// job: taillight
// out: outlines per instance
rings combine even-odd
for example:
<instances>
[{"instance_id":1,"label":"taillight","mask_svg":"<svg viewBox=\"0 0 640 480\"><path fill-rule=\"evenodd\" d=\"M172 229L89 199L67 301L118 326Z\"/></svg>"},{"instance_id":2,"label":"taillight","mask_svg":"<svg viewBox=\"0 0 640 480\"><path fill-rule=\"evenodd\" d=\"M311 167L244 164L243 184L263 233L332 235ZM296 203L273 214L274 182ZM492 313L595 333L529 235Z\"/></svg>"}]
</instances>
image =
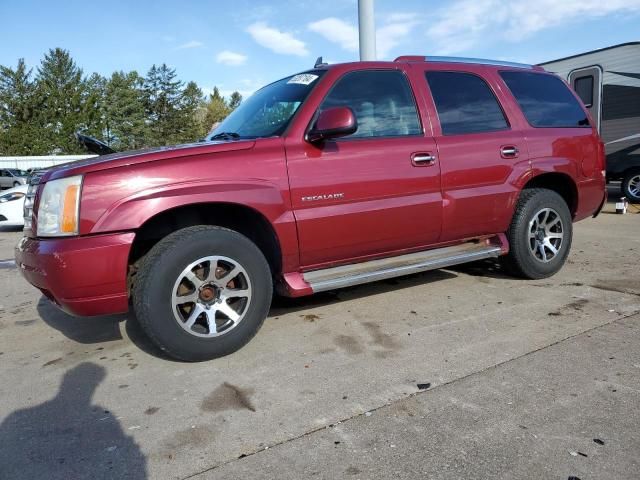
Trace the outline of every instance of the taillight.
<instances>
[{"instance_id":1,"label":"taillight","mask_svg":"<svg viewBox=\"0 0 640 480\"><path fill-rule=\"evenodd\" d=\"M603 142L599 140L598 151L598 160L599 170L601 170L603 178L604 177L606 177L606 157L605 146Z\"/></svg>"}]
</instances>

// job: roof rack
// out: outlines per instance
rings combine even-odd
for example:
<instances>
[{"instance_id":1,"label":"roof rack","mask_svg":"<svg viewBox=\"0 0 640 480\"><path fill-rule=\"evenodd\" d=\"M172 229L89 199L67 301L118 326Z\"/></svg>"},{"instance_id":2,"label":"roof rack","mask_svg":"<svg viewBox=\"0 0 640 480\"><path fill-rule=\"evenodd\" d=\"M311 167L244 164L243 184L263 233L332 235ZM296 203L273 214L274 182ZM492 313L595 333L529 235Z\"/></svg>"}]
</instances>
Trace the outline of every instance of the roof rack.
<instances>
[{"instance_id":1,"label":"roof rack","mask_svg":"<svg viewBox=\"0 0 640 480\"><path fill-rule=\"evenodd\" d=\"M536 66L528 64L497 60L474 58L442 56L400 56L395 59L396 62L405 61L421 61L430 62L453 63L480 64L528 69L537 69Z\"/></svg>"}]
</instances>

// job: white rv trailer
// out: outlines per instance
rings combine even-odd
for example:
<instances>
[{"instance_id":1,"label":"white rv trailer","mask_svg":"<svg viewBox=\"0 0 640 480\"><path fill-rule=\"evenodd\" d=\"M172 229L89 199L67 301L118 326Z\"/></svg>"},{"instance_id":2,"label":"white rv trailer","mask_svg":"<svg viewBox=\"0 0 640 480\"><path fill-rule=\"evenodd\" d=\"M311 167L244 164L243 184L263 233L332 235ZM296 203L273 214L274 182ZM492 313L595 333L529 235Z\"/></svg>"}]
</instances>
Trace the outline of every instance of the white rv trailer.
<instances>
[{"instance_id":1,"label":"white rv trailer","mask_svg":"<svg viewBox=\"0 0 640 480\"><path fill-rule=\"evenodd\" d=\"M571 85L590 112L593 120L596 124L605 145L607 161L607 180L622 180L622 193L634 202L640 202L640 42L630 42L546 62L540 64L545 70L556 73Z\"/></svg>"}]
</instances>

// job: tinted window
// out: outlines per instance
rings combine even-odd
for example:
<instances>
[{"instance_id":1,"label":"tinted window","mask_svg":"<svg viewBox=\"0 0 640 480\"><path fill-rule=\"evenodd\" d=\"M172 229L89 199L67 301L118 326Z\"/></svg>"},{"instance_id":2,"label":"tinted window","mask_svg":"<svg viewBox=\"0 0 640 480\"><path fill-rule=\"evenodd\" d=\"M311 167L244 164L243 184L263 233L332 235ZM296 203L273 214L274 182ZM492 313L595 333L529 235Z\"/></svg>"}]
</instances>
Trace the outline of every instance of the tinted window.
<instances>
[{"instance_id":1,"label":"tinted window","mask_svg":"<svg viewBox=\"0 0 640 480\"><path fill-rule=\"evenodd\" d=\"M360 137L381 137L415 135L422 134L415 104L410 88L403 73L396 71L358 71L349 73L338 80L321 105L320 110L338 106L348 106L354 111L358 125L357 132L345 138Z\"/></svg>"},{"instance_id":2,"label":"tinted window","mask_svg":"<svg viewBox=\"0 0 640 480\"><path fill-rule=\"evenodd\" d=\"M590 75L588 76L579 77L574 80L574 89L584 104L589 108L593 103L593 95L594 77Z\"/></svg>"},{"instance_id":3,"label":"tinted window","mask_svg":"<svg viewBox=\"0 0 640 480\"><path fill-rule=\"evenodd\" d=\"M500 74L515 97L529 123L535 127L572 127L589 126L588 120L580 105L565 84L557 77L552 75L527 72L504 71Z\"/></svg>"},{"instance_id":4,"label":"tinted window","mask_svg":"<svg viewBox=\"0 0 640 480\"><path fill-rule=\"evenodd\" d=\"M466 73L433 71L425 73L435 103L443 134L448 135L487 132L508 129L508 124L502 111L495 97L485 81L475 75Z\"/></svg>"}]
</instances>

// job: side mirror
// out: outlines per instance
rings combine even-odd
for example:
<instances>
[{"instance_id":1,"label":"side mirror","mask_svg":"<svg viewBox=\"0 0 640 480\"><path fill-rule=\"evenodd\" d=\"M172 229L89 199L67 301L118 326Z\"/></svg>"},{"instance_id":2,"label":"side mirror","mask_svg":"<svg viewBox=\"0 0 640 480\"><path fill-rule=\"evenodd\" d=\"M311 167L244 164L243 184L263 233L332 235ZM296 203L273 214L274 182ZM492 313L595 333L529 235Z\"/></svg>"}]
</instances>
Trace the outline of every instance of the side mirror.
<instances>
[{"instance_id":1,"label":"side mirror","mask_svg":"<svg viewBox=\"0 0 640 480\"><path fill-rule=\"evenodd\" d=\"M352 134L357 131L357 123L355 115L350 107L332 107L321 112L318 117L314 127L307 133L307 140L312 143L328 139L340 137Z\"/></svg>"}]
</instances>

